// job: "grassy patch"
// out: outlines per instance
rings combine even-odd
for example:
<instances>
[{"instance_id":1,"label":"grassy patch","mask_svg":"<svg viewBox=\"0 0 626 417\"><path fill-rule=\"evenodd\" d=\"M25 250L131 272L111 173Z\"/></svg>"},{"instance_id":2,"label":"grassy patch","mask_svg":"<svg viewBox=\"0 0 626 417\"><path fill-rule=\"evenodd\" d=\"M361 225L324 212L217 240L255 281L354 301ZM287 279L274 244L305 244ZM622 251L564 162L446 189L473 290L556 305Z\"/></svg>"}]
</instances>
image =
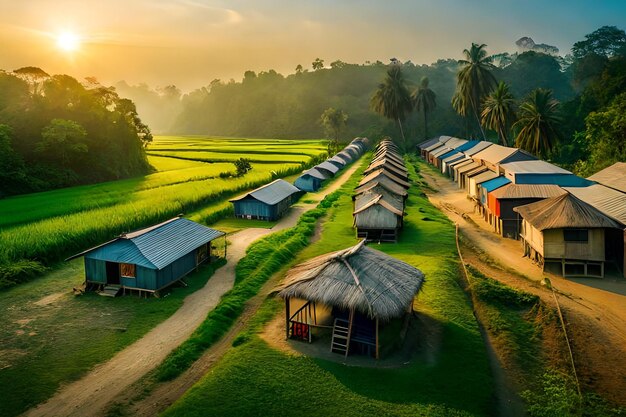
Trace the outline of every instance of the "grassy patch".
<instances>
[{"instance_id":1,"label":"grassy patch","mask_svg":"<svg viewBox=\"0 0 626 417\"><path fill-rule=\"evenodd\" d=\"M441 332L440 341L431 360L416 359L404 367L391 369L349 367L338 363L304 357L295 357L272 349L256 334L281 308L280 300L268 299L244 332L235 339L234 346L211 372L166 412L166 416L222 415L229 416L262 414L273 415L429 415L433 416L488 415L492 413L492 382L485 348L468 300L458 284L459 272L454 240L454 229L450 222L425 199L417 186L410 190L404 229L397 244L371 245L421 269L426 273L426 283L415 304L419 313L433 319ZM320 254L347 247L356 243L352 222L351 190L359 179L358 172L340 191L339 197L328 212L320 240L302 251L295 261L301 261Z\"/></svg>"},{"instance_id":2,"label":"grassy patch","mask_svg":"<svg viewBox=\"0 0 626 417\"><path fill-rule=\"evenodd\" d=\"M70 262L67 267L53 271L44 279L28 283L0 293L0 309L3 313L3 320L0 326L0 339L2 343L2 356L0 360L0 384L4 392L0 399L0 416L11 416L19 414L50 397L62 383L78 379L93 366L112 357L116 353L140 338L151 329L174 313L182 304L185 297L203 286L222 262L205 266L185 279L189 286L173 288L167 297L158 299L154 298L144 299L130 296L114 298L101 297L92 292L76 298L67 290L72 284L79 285L84 278L81 259Z\"/></svg>"}]
</instances>

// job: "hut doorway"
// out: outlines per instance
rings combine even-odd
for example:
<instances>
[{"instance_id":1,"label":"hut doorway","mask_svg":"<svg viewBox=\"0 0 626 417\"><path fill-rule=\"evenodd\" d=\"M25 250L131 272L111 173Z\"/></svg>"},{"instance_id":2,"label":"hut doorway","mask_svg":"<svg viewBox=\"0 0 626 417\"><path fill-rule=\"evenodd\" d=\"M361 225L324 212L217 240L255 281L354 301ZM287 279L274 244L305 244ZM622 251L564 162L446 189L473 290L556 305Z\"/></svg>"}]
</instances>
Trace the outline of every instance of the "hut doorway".
<instances>
[{"instance_id":1,"label":"hut doorway","mask_svg":"<svg viewBox=\"0 0 626 417\"><path fill-rule=\"evenodd\" d=\"M119 264L114 262L111 262L107 261L106 264L106 270L107 284L112 285L119 285L120 283L120 273Z\"/></svg>"}]
</instances>

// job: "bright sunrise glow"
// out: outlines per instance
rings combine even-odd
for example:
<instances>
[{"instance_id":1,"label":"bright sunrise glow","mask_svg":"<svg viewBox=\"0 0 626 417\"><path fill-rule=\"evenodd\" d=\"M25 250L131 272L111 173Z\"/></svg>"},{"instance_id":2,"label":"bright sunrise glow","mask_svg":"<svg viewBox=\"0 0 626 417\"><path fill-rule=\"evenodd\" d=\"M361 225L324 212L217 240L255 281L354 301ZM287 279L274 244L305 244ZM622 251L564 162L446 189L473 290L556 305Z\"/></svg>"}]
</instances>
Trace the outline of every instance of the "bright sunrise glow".
<instances>
[{"instance_id":1,"label":"bright sunrise glow","mask_svg":"<svg viewBox=\"0 0 626 417\"><path fill-rule=\"evenodd\" d=\"M80 45L80 38L76 34L69 32L63 32L57 36L56 43L58 48L64 51L69 52L74 51L78 49Z\"/></svg>"}]
</instances>

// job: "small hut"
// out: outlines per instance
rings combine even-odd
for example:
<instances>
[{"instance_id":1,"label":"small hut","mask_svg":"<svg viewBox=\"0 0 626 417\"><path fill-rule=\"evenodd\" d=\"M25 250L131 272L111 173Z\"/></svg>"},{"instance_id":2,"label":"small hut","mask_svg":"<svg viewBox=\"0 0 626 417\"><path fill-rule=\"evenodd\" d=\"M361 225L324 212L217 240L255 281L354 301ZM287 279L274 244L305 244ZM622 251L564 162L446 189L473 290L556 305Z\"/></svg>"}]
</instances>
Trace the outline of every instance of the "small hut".
<instances>
[{"instance_id":1,"label":"small hut","mask_svg":"<svg viewBox=\"0 0 626 417\"><path fill-rule=\"evenodd\" d=\"M384 168L394 172L397 176L401 178L408 179L407 170L405 166L398 163L391 159L384 158L379 160L372 162L364 172L364 176L378 169Z\"/></svg>"},{"instance_id":2,"label":"small hut","mask_svg":"<svg viewBox=\"0 0 626 417\"><path fill-rule=\"evenodd\" d=\"M314 192L318 190L326 179L330 178L330 175L325 171L319 170L315 168L311 168L300 175L294 182L294 186L303 191L310 192Z\"/></svg>"},{"instance_id":3,"label":"small hut","mask_svg":"<svg viewBox=\"0 0 626 417\"><path fill-rule=\"evenodd\" d=\"M271 221L277 220L285 214L302 191L285 180L279 179L229 201L234 204L234 211L237 218L266 220Z\"/></svg>"},{"instance_id":4,"label":"small hut","mask_svg":"<svg viewBox=\"0 0 626 417\"><path fill-rule=\"evenodd\" d=\"M187 219L176 217L165 222L132 232L123 234L115 239L72 256L66 260L84 256L86 286L90 289L102 290L101 294L114 296L121 292L139 292L145 294L155 294L178 281L195 269L202 263L211 260L211 242L220 236L224 236L223 232L206 227Z\"/></svg>"},{"instance_id":5,"label":"small hut","mask_svg":"<svg viewBox=\"0 0 626 417\"><path fill-rule=\"evenodd\" d=\"M331 163L336 166L339 170L343 169L346 165L346 161L338 156L336 155L331 158L327 159L326 163L327 162Z\"/></svg>"},{"instance_id":6,"label":"small hut","mask_svg":"<svg viewBox=\"0 0 626 417\"><path fill-rule=\"evenodd\" d=\"M357 238L363 238L367 240L391 242L397 242L398 231L403 227L404 201L394 198L384 198L382 194L378 194L368 191L355 197L353 214L354 220L354 226L357 231Z\"/></svg>"},{"instance_id":7,"label":"small hut","mask_svg":"<svg viewBox=\"0 0 626 417\"><path fill-rule=\"evenodd\" d=\"M513 209L523 218L521 236L524 246L524 254L539 263L545 269L548 264L559 266L557 270L564 276L604 276L605 248L605 230L610 229L624 230L624 225L605 215L595 208L570 194L566 193L560 196L518 207Z\"/></svg>"},{"instance_id":8,"label":"small hut","mask_svg":"<svg viewBox=\"0 0 626 417\"><path fill-rule=\"evenodd\" d=\"M383 197L392 199L396 199L402 201L406 201L408 194L406 189L390 181L383 183L375 181L370 182L355 188L354 193L353 200L355 200L357 196L366 192L372 192L383 195Z\"/></svg>"},{"instance_id":9,"label":"small hut","mask_svg":"<svg viewBox=\"0 0 626 417\"><path fill-rule=\"evenodd\" d=\"M363 241L353 247L320 256L296 266L289 271L284 281L276 290L286 303L286 337L302 339L310 342L325 331L331 333L330 350L347 356L351 353L361 352L380 357L380 334L385 331L385 325L395 319L409 319L414 299L424 282L424 274L415 267L376 250L366 247Z\"/></svg>"}]
</instances>

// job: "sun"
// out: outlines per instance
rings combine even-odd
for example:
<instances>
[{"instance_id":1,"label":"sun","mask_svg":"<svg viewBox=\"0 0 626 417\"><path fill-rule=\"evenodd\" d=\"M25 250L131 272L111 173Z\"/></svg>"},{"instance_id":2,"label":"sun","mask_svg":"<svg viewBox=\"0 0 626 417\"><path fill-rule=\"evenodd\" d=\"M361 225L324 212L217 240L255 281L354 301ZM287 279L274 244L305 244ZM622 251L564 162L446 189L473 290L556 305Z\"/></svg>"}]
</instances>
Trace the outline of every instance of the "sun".
<instances>
[{"instance_id":1,"label":"sun","mask_svg":"<svg viewBox=\"0 0 626 417\"><path fill-rule=\"evenodd\" d=\"M70 32L63 32L57 35L56 41L57 47L62 50L68 52L76 51L80 46L80 40L79 36L74 33Z\"/></svg>"}]
</instances>

